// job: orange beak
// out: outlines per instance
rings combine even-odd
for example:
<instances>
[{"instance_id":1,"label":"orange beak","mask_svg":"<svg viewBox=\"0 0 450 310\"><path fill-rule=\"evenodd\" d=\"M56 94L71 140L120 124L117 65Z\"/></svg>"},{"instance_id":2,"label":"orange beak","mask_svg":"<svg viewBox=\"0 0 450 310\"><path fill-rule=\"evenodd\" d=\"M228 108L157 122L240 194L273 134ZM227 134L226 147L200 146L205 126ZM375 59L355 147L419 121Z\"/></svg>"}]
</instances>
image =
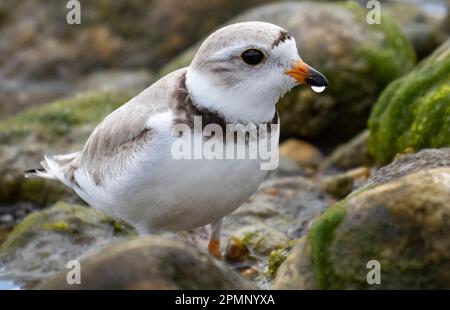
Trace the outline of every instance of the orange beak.
<instances>
[{"instance_id":1,"label":"orange beak","mask_svg":"<svg viewBox=\"0 0 450 310\"><path fill-rule=\"evenodd\" d=\"M284 73L294 78L299 84L307 84L311 86L328 86L328 81L324 75L315 69L311 67L302 61L300 60L295 62L290 70L288 70Z\"/></svg>"}]
</instances>

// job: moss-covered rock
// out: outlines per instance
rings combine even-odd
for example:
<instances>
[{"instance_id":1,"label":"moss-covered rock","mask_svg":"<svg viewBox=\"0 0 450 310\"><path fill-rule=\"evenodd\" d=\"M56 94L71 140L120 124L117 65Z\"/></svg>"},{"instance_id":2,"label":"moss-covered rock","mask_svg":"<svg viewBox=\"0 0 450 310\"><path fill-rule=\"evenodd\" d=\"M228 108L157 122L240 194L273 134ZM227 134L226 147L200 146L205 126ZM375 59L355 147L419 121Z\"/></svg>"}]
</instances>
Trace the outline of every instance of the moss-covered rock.
<instances>
[{"instance_id":1,"label":"moss-covered rock","mask_svg":"<svg viewBox=\"0 0 450 310\"><path fill-rule=\"evenodd\" d=\"M274 283L274 288L282 289L310 289L314 288L331 289L450 289L450 241L448 237L450 230L450 168L437 168L413 173L384 184L357 192L328 210L317 220L308 234L291 253L280 268ZM381 266L381 284L368 285L367 278L369 271L367 263L371 260L377 260Z\"/></svg>"},{"instance_id":2,"label":"moss-covered rock","mask_svg":"<svg viewBox=\"0 0 450 310\"><path fill-rule=\"evenodd\" d=\"M391 160L396 154L412 152L425 148L436 148L450 146L450 39L428 58L423 61L409 74L391 83L381 95L372 111L369 122L370 135L369 142L369 151L379 163L385 163Z\"/></svg>"},{"instance_id":3,"label":"moss-covered rock","mask_svg":"<svg viewBox=\"0 0 450 310\"><path fill-rule=\"evenodd\" d=\"M299 136L336 143L348 139L363 129L372 106L379 94L388 83L408 72L413 66L415 59L413 48L396 25L387 18L383 18L380 25L369 25L366 21L367 10L354 2L334 3L303 2L295 2L270 4L253 9L229 21L228 23L257 20L277 24L289 30L294 36L298 45L300 54L305 61L326 75L331 84L323 94L316 94L307 87L299 87L287 94L278 105L281 113L282 135L287 136ZM198 46L198 44L176 58L160 72L164 74L189 64Z\"/></svg>"},{"instance_id":4,"label":"moss-covered rock","mask_svg":"<svg viewBox=\"0 0 450 310\"><path fill-rule=\"evenodd\" d=\"M64 269L67 262L98 250L107 243L135 234L133 229L91 208L77 205L72 205L60 202L49 208L31 213L20 223L14 229L0 247L0 263L3 267L0 271L0 277L10 279L24 283L41 280L58 271Z\"/></svg>"},{"instance_id":5,"label":"moss-covered rock","mask_svg":"<svg viewBox=\"0 0 450 310\"><path fill-rule=\"evenodd\" d=\"M103 93L90 92L73 98L68 99L58 100L37 108L31 108L15 116L3 120L0 125L1 143L11 143L20 142L22 137L34 136L42 142L63 144L75 139L76 142L77 135L80 131L81 127L86 126L91 124L96 125L109 113L127 101L131 97L127 94L107 92Z\"/></svg>"},{"instance_id":6,"label":"moss-covered rock","mask_svg":"<svg viewBox=\"0 0 450 310\"><path fill-rule=\"evenodd\" d=\"M180 289L253 289L254 287L237 274L201 254L196 250L182 243L154 236L146 236L125 241L105 248L102 252L87 258L79 263L82 265L82 280L80 285L68 285L66 279L66 272L60 273L41 285L39 289Z\"/></svg>"},{"instance_id":7,"label":"moss-covered rock","mask_svg":"<svg viewBox=\"0 0 450 310\"><path fill-rule=\"evenodd\" d=\"M21 173L25 170L40 167L39 163L45 154L56 154L80 150L91 132L95 127L105 116L128 100L130 95L122 93L88 93L74 98L61 100L39 107L29 109L0 123L0 203L31 202L43 205L55 202L63 196L71 195L71 191L57 182L41 179L25 179Z\"/></svg>"},{"instance_id":8,"label":"moss-covered rock","mask_svg":"<svg viewBox=\"0 0 450 310\"><path fill-rule=\"evenodd\" d=\"M270 278L274 278L277 273L279 268L286 259L292 248L296 245L298 241L296 240L291 240L285 247L271 251L268 257L267 273Z\"/></svg>"}]
</instances>

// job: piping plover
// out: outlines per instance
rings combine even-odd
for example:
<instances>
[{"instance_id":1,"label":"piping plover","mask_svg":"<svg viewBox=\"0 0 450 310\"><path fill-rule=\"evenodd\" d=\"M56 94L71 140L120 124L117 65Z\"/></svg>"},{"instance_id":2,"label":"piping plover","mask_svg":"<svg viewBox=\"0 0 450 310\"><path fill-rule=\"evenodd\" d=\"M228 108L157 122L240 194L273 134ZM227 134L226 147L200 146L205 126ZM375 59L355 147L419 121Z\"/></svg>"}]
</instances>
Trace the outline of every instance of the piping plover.
<instances>
[{"instance_id":1,"label":"piping plover","mask_svg":"<svg viewBox=\"0 0 450 310\"><path fill-rule=\"evenodd\" d=\"M276 103L280 97L296 85L305 83L317 88L325 87L329 84L324 76L303 62L298 53L295 40L289 32L275 25L261 22L246 22L227 26L212 33L201 45L189 67L177 70L165 76L105 118L92 133L81 151L64 155L46 156L41 169L26 172L26 176L36 176L58 180L74 190L80 197L93 207L133 225L140 234L169 230L186 230L210 224L209 253L220 258L220 232L223 217L234 210L254 193L267 174L267 170L261 170L259 160L211 159L174 159L171 146L176 138L172 133L173 125L180 123L193 127L193 116L202 117L203 125L214 124L279 124ZM280 134L277 126L275 130L261 139Z\"/></svg>"}]
</instances>

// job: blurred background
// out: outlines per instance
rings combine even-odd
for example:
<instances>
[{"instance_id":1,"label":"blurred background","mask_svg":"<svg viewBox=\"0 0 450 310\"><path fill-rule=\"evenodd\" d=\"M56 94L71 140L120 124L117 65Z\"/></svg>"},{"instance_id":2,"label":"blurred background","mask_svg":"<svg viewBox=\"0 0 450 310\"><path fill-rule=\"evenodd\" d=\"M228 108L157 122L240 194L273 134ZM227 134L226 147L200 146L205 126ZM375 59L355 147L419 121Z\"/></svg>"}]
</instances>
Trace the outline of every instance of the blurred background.
<instances>
[{"instance_id":1,"label":"blurred background","mask_svg":"<svg viewBox=\"0 0 450 310\"><path fill-rule=\"evenodd\" d=\"M84 253L94 245L129 234L118 224L83 210L82 201L60 184L39 179L24 179L21 171L38 167L44 153L55 154L79 150L93 129L105 116L168 72L188 65L203 38L220 26L240 21L258 20L278 24L294 34L302 58L327 76L331 86L318 95L306 87L298 87L283 98L278 106L281 112L282 136L280 168L271 174L269 182L250 204L248 214L244 211L230 217L224 235L230 240L227 254L230 261L238 261L238 270L267 287L288 251L272 252L291 248L290 242L305 234L311 220L364 183L375 168L392 162L398 154L418 152L423 149L450 146L450 40L449 0L381 0L381 23L373 24L367 22L375 7L366 8L368 1L182 0L81 0L81 25L66 23L67 0L0 0L0 244L7 239L0 248L0 278L34 283L61 269L67 259ZM419 155L411 162L434 166L450 165L448 152ZM263 248L242 237L253 230L269 241ZM25 216L36 210L46 210L29 220L22 222ZM396 199L386 198L385 202L377 201L377 206L387 206ZM206 241L205 234L194 237L187 235L182 238ZM382 183L388 179L378 176L370 184ZM402 169L393 168L384 174L392 176ZM397 287L415 287L412 280ZM298 178L293 181L278 181L287 176ZM374 227L387 220L380 218ZM235 234L242 227L248 231ZM442 231L449 232L448 222ZM349 280L350 288L358 286ZM288 220L283 213L292 215ZM417 246L411 241L411 249Z\"/></svg>"},{"instance_id":2,"label":"blurred background","mask_svg":"<svg viewBox=\"0 0 450 310\"><path fill-rule=\"evenodd\" d=\"M234 18L245 20L255 19L279 23L302 37L313 37L322 46L328 45L325 39L335 43L343 36L361 35L361 29L355 29L357 25L350 25L352 16L347 16L349 20L340 22L332 33L336 38L321 37L322 27L314 24L307 26L299 8L292 10L282 4L264 7L264 4L278 1L268 0L231 1L175 0L158 1L130 0L107 1L103 0L81 1L81 25L70 25L66 24L66 1L38 0L27 0L21 1L1 0L0 8L0 118L19 112L28 107L37 105L91 88L105 89L126 88L133 86L143 87L149 84L162 68L187 48L193 45L219 26L232 22ZM445 39L447 22L448 4L445 0L382 1L382 13L393 18L400 26L402 31L413 43L419 58L423 58ZM309 52L308 45L303 46L301 39L298 46L307 53L304 58L314 62L314 54ZM329 27L331 16L324 15L318 18ZM352 53L351 46L346 46L348 53ZM364 7L367 1L359 1Z\"/></svg>"}]
</instances>

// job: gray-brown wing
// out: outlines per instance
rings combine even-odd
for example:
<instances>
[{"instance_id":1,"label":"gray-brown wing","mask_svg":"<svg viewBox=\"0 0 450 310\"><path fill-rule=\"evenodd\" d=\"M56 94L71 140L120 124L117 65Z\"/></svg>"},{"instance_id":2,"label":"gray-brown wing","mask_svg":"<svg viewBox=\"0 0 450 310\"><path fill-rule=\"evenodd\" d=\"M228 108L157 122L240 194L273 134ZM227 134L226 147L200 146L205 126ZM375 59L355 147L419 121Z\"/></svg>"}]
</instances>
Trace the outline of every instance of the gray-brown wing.
<instances>
[{"instance_id":1,"label":"gray-brown wing","mask_svg":"<svg viewBox=\"0 0 450 310\"><path fill-rule=\"evenodd\" d=\"M170 108L170 102L180 76L184 75L185 69L180 69L168 75L154 84L143 92L113 112L102 121L93 132L86 143L83 149L72 163L75 169L81 167L86 170L97 184L101 184L105 175L110 175L122 170L126 164L126 160L136 152L142 149L142 146L149 142L152 136L152 129L146 126L148 119L153 115L164 111Z\"/></svg>"}]
</instances>

